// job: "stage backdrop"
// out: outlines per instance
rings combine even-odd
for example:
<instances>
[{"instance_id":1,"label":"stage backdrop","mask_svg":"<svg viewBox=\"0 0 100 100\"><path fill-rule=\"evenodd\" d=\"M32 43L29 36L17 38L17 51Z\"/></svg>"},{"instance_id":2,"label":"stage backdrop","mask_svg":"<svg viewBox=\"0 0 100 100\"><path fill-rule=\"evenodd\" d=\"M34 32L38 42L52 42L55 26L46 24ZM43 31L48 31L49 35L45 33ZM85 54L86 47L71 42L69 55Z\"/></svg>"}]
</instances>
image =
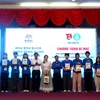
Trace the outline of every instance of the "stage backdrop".
<instances>
[{"instance_id":1,"label":"stage backdrop","mask_svg":"<svg viewBox=\"0 0 100 100\"><path fill-rule=\"evenodd\" d=\"M45 54L49 56L49 61L53 62L54 60L54 56L57 55L59 56L59 60L61 61L65 59L64 54L66 53L70 53L70 58L68 58L72 60L75 59L75 53L80 53L80 59L81 59L85 58L85 54L83 54L87 51L90 51L91 53L91 57L95 63L95 60L97 52L96 47L97 49L96 36L96 29L94 28L88 28L90 29L84 28L78 28L74 29L72 28L68 29L62 28L7 28L6 30L5 47L5 51L6 53L7 51L9 60L11 60L13 57L13 52L16 51L17 51L19 55L18 58L20 58L22 61L22 57L23 53L28 53L30 59L34 57L34 52L38 52L39 53L39 57L43 62L43 58ZM9 69L9 77L11 77L11 66ZM20 78L22 77L21 68L20 69ZM82 77L84 77L83 70L82 68ZM30 75L32 78L32 73L31 73ZM32 72L32 69L31 67L31 72Z\"/></svg>"}]
</instances>

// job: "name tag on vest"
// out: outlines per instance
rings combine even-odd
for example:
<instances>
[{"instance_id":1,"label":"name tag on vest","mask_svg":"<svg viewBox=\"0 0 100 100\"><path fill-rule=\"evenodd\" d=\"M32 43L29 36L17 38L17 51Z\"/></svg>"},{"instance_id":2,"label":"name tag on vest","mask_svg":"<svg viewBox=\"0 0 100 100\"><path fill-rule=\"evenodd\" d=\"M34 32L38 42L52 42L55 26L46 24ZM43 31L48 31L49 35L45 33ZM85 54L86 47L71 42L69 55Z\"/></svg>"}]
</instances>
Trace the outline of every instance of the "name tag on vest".
<instances>
[{"instance_id":1,"label":"name tag on vest","mask_svg":"<svg viewBox=\"0 0 100 100\"><path fill-rule=\"evenodd\" d=\"M7 71L7 67L4 67L4 71Z\"/></svg>"},{"instance_id":2,"label":"name tag on vest","mask_svg":"<svg viewBox=\"0 0 100 100\"><path fill-rule=\"evenodd\" d=\"M24 70L27 70L27 67L24 67Z\"/></svg>"},{"instance_id":3,"label":"name tag on vest","mask_svg":"<svg viewBox=\"0 0 100 100\"><path fill-rule=\"evenodd\" d=\"M2 64L3 66L7 66L7 60L5 59L6 60L2 60Z\"/></svg>"},{"instance_id":4,"label":"name tag on vest","mask_svg":"<svg viewBox=\"0 0 100 100\"><path fill-rule=\"evenodd\" d=\"M14 66L14 69L17 69L17 66Z\"/></svg>"},{"instance_id":5,"label":"name tag on vest","mask_svg":"<svg viewBox=\"0 0 100 100\"><path fill-rule=\"evenodd\" d=\"M12 62L12 64L17 64L17 59L13 59Z\"/></svg>"},{"instance_id":6,"label":"name tag on vest","mask_svg":"<svg viewBox=\"0 0 100 100\"><path fill-rule=\"evenodd\" d=\"M27 65L27 59L23 59L22 62L23 65Z\"/></svg>"}]
</instances>

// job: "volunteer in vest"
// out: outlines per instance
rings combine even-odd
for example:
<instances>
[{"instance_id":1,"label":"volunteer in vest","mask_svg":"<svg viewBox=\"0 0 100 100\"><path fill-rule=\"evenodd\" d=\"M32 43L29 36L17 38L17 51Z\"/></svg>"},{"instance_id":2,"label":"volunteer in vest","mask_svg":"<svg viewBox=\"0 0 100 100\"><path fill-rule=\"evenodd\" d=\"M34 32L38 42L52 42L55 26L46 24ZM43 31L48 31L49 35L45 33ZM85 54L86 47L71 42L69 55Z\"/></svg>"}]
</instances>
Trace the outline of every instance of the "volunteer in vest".
<instances>
[{"instance_id":1,"label":"volunteer in vest","mask_svg":"<svg viewBox=\"0 0 100 100\"><path fill-rule=\"evenodd\" d=\"M1 61L1 88L2 92L8 92L8 76L9 72L10 60L9 62L7 53L4 53L3 55L3 59Z\"/></svg>"},{"instance_id":2,"label":"volunteer in vest","mask_svg":"<svg viewBox=\"0 0 100 100\"><path fill-rule=\"evenodd\" d=\"M85 52L86 57L83 61L84 69L84 74L85 88L86 92L91 92L92 90L92 78L93 70L92 72L93 60L88 56L90 56L90 52L88 51Z\"/></svg>"},{"instance_id":3,"label":"volunteer in vest","mask_svg":"<svg viewBox=\"0 0 100 100\"><path fill-rule=\"evenodd\" d=\"M48 55L46 55L45 54L44 59L42 66L42 75L41 79L40 90L48 93L51 91L53 91L53 86L51 74L51 63L52 62L48 61Z\"/></svg>"},{"instance_id":4,"label":"volunteer in vest","mask_svg":"<svg viewBox=\"0 0 100 100\"><path fill-rule=\"evenodd\" d=\"M42 62L38 57L39 54L36 52L34 54L34 59L32 59L32 64L31 62L32 66L32 70L33 68L32 75L32 91L35 92L35 91L39 92L40 82L40 67L42 63Z\"/></svg>"},{"instance_id":5,"label":"volunteer in vest","mask_svg":"<svg viewBox=\"0 0 100 100\"><path fill-rule=\"evenodd\" d=\"M11 61L12 73L12 92L18 92L19 84L19 68L21 61L17 58L18 54L19 53L15 52L13 53L14 57Z\"/></svg>"},{"instance_id":6,"label":"volunteer in vest","mask_svg":"<svg viewBox=\"0 0 100 100\"><path fill-rule=\"evenodd\" d=\"M59 58L57 54L55 57L55 60L52 64L53 74L53 78L54 88L54 92L60 92L61 88L61 67L62 69L61 62L60 63ZM59 83L59 84L58 85L58 83Z\"/></svg>"},{"instance_id":7,"label":"volunteer in vest","mask_svg":"<svg viewBox=\"0 0 100 100\"><path fill-rule=\"evenodd\" d=\"M81 84L82 79L81 74L82 60L78 58L80 57L79 53L76 53L75 55L75 59L73 61L73 92L76 92L77 89L75 88L78 87L78 92L81 92L82 90L82 82ZM76 86L77 85L79 86Z\"/></svg>"},{"instance_id":8,"label":"volunteer in vest","mask_svg":"<svg viewBox=\"0 0 100 100\"><path fill-rule=\"evenodd\" d=\"M94 67L95 72L95 76L94 79L96 88L96 92L100 92L100 58L99 55L96 59L96 63L95 61L93 68Z\"/></svg>"},{"instance_id":9,"label":"volunteer in vest","mask_svg":"<svg viewBox=\"0 0 100 100\"><path fill-rule=\"evenodd\" d=\"M22 73L23 87L23 92L29 92L30 88L30 72L31 62L28 57L28 55L29 54L25 53L24 52L23 57L21 65L22 69Z\"/></svg>"},{"instance_id":10,"label":"volunteer in vest","mask_svg":"<svg viewBox=\"0 0 100 100\"><path fill-rule=\"evenodd\" d=\"M73 66L73 64L72 60L69 59L69 53L65 53L65 60L62 61L62 65L63 73L63 80L64 92L70 92L71 88L71 70Z\"/></svg>"}]
</instances>

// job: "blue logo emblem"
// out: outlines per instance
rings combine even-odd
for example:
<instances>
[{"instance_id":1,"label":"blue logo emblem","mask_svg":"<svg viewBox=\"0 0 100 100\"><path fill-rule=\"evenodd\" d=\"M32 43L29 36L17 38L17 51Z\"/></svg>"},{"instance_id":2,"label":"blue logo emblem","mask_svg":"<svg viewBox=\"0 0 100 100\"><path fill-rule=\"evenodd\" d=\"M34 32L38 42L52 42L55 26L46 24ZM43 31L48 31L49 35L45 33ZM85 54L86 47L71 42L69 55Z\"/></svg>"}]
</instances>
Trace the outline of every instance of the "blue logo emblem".
<instances>
[{"instance_id":1,"label":"blue logo emblem","mask_svg":"<svg viewBox=\"0 0 100 100\"><path fill-rule=\"evenodd\" d=\"M80 40L81 37L80 34L76 33L73 35L73 39L77 41Z\"/></svg>"}]
</instances>

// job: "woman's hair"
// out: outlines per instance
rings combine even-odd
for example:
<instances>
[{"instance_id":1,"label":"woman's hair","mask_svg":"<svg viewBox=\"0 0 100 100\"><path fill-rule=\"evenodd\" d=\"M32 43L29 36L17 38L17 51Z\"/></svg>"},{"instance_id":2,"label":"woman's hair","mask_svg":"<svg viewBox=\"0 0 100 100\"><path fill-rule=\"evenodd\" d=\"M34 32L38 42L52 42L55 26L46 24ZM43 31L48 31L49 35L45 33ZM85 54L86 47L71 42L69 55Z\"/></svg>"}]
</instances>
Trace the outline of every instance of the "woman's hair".
<instances>
[{"instance_id":1,"label":"woman's hair","mask_svg":"<svg viewBox=\"0 0 100 100\"><path fill-rule=\"evenodd\" d=\"M99 58L100 60L100 56L98 56L97 55L95 64L97 65L98 63L97 59ZM100 64L100 61L99 62Z\"/></svg>"},{"instance_id":2,"label":"woman's hair","mask_svg":"<svg viewBox=\"0 0 100 100\"><path fill-rule=\"evenodd\" d=\"M44 55L44 58L43 63L45 63L45 57L47 56L48 59L48 55Z\"/></svg>"},{"instance_id":3,"label":"woman's hair","mask_svg":"<svg viewBox=\"0 0 100 100\"><path fill-rule=\"evenodd\" d=\"M26 53L24 53L23 56L24 59L24 55L27 55L27 60L28 58L28 54Z\"/></svg>"}]
</instances>

